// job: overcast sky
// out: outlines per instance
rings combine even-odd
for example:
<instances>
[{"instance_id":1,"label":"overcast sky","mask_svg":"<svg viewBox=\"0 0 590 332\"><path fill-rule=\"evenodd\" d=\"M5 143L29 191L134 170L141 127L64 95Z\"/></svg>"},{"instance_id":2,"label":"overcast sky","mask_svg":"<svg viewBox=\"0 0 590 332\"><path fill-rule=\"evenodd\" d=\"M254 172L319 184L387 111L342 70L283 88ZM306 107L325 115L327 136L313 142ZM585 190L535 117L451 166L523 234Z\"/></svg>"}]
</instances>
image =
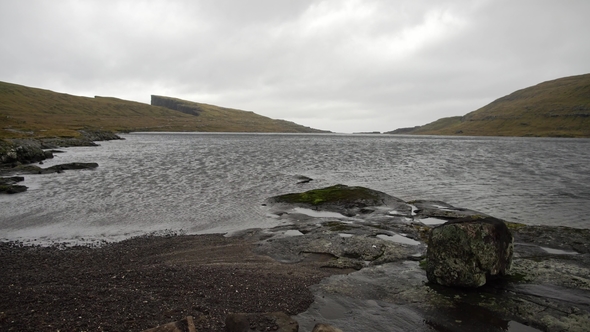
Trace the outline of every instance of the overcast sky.
<instances>
[{"instance_id":1,"label":"overcast sky","mask_svg":"<svg viewBox=\"0 0 590 332\"><path fill-rule=\"evenodd\" d=\"M509 0L505 1L399 0L287 0L90 1L0 0L0 81L14 83L82 96L110 96L148 103L154 94L252 111L269 117L289 120L311 127L339 132L384 131L423 124L448 116L463 115L516 90L560 77L590 73L590 0Z\"/></svg>"}]
</instances>

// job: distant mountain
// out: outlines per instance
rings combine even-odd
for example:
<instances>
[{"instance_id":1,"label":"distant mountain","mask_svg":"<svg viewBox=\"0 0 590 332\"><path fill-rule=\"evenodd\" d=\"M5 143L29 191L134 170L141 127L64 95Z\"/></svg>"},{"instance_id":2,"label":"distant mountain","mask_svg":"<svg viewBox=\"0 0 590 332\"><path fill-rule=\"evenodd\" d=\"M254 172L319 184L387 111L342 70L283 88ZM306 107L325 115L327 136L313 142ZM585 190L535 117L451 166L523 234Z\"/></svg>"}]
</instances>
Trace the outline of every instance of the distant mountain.
<instances>
[{"instance_id":1,"label":"distant mountain","mask_svg":"<svg viewBox=\"0 0 590 332\"><path fill-rule=\"evenodd\" d=\"M95 129L115 131L166 131L239 132L266 132L311 133L326 132L282 120L276 120L250 112L191 102L168 97L152 96L152 105L109 97L83 97L23 86L0 81L0 138L53 137L77 137L80 129Z\"/></svg>"},{"instance_id":2,"label":"distant mountain","mask_svg":"<svg viewBox=\"0 0 590 332\"><path fill-rule=\"evenodd\" d=\"M411 128L402 128L386 133L391 134L449 135L484 136L533 136L556 137L590 137L590 74L567 77L541 83L537 85L520 90L498 99L479 109L462 116L443 118L423 126Z\"/></svg>"}]
</instances>

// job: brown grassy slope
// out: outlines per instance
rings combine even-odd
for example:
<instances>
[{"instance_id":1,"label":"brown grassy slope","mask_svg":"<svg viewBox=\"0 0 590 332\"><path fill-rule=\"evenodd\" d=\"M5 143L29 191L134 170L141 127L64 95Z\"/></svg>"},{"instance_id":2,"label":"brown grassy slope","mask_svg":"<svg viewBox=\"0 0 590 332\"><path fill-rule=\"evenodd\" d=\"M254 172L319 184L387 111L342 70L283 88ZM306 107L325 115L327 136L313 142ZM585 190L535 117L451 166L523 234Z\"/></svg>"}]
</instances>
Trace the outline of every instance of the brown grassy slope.
<instances>
[{"instance_id":1,"label":"brown grassy slope","mask_svg":"<svg viewBox=\"0 0 590 332\"><path fill-rule=\"evenodd\" d=\"M0 138L35 137L74 137L79 135L77 130L86 128L116 131L178 131L279 132L318 132L320 131L285 121L275 120L249 112L235 110L229 111L220 107L206 105L201 115L197 116L188 114L162 107L107 97L82 97L2 82L0 82Z\"/></svg>"},{"instance_id":2,"label":"brown grassy slope","mask_svg":"<svg viewBox=\"0 0 590 332\"><path fill-rule=\"evenodd\" d=\"M326 132L306 127L288 121L272 119L262 116L250 111L246 111L206 104L188 101L176 98L161 96L152 96L152 105L154 105L155 99L159 101L158 105L167 105L166 107L174 109L181 109L194 114L198 114L198 131L217 131L222 132L226 131L235 132L297 132L301 133Z\"/></svg>"},{"instance_id":3,"label":"brown grassy slope","mask_svg":"<svg viewBox=\"0 0 590 332\"><path fill-rule=\"evenodd\" d=\"M545 82L514 92L462 117L443 118L412 131L411 134L441 135L507 136L542 136L565 137L590 137L590 74L568 77Z\"/></svg>"}]
</instances>

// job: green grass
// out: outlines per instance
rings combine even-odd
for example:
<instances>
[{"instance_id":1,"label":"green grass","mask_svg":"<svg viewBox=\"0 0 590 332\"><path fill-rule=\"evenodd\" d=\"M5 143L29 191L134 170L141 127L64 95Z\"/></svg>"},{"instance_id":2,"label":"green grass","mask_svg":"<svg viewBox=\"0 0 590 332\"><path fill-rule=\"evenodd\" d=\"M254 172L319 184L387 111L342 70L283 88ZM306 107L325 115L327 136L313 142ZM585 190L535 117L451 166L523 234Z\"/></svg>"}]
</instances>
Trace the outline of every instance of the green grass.
<instances>
[{"instance_id":1,"label":"green grass","mask_svg":"<svg viewBox=\"0 0 590 332\"><path fill-rule=\"evenodd\" d=\"M568 137L590 137L590 74L586 74L553 80L520 90L499 99L477 110L462 116L440 119L413 130L408 134L437 135L497 136Z\"/></svg>"},{"instance_id":2,"label":"green grass","mask_svg":"<svg viewBox=\"0 0 590 332\"><path fill-rule=\"evenodd\" d=\"M0 82L0 138L55 137L77 137L79 129L94 129L121 132L137 131L224 132L321 132L317 130L286 121L272 119L250 112L197 103L203 111L197 116L163 107L109 97L82 97L2 82Z\"/></svg>"}]
</instances>

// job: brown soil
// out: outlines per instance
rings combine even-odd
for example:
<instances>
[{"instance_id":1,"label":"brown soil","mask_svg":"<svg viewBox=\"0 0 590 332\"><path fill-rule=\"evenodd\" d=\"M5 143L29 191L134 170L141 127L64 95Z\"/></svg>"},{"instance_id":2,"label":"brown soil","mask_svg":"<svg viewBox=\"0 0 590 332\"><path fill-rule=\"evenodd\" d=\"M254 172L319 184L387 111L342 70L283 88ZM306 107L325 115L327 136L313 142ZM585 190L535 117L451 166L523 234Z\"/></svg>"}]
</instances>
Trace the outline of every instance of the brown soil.
<instances>
[{"instance_id":1,"label":"brown soil","mask_svg":"<svg viewBox=\"0 0 590 332\"><path fill-rule=\"evenodd\" d=\"M232 312L269 312L282 311L291 315L307 310L313 299L308 287L319 282L322 278L339 271L320 269L313 262L302 264L281 264L268 257L257 255L252 252L254 245L250 240L212 235L187 236L178 236L137 238L96 248L78 247L63 249L52 247L22 247L14 244L0 243L0 331L139 331L192 316L199 331L223 331L226 314Z\"/></svg>"}]
</instances>

